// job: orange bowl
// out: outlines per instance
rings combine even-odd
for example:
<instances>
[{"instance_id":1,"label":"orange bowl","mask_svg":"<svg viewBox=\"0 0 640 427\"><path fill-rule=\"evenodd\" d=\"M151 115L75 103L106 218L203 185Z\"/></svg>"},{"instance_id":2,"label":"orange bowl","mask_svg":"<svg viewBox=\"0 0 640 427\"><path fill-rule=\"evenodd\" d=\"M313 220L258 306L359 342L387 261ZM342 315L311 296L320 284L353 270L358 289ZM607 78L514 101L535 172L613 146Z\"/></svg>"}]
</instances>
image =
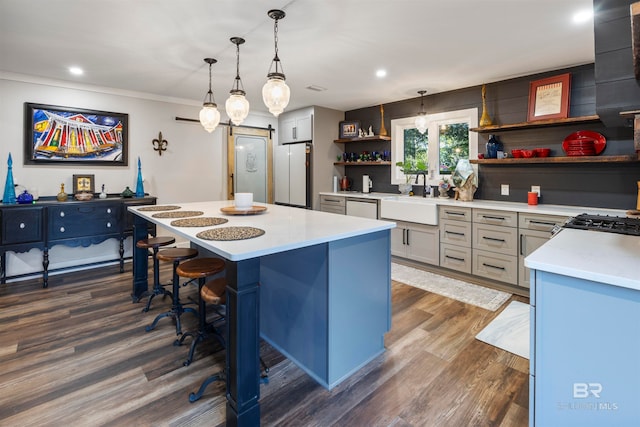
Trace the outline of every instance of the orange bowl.
<instances>
[{"instance_id":1,"label":"orange bowl","mask_svg":"<svg viewBox=\"0 0 640 427\"><path fill-rule=\"evenodd\" d=\"M533 151L535 151L537 157L549 157L551 150L548 148L537 148Z\"/></svg>"},{"instance_id":2,"label":"orange bowl","mask_svg":"<svg viewBox=\"0 0 640 427\"><path fill-rule=\"evenodd\" d=\"M536 157L536 151L534 150L521 150L522 157L525 158L529 158Z\"/></svg>"}]
</instances>

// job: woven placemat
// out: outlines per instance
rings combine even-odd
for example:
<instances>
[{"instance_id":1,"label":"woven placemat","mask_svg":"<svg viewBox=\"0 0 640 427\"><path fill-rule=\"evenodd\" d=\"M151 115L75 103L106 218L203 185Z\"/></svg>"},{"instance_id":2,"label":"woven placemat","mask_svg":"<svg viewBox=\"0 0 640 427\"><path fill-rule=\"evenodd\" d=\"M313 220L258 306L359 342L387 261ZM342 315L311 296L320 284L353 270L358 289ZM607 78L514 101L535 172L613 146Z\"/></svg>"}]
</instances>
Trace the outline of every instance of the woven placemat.
<instances>
[{"instance_id":1,"label":"woven placemat","mask_svg":"<svg viewBox=\"0 0 640 427\"><path fill-rule=\"evenodd\" d=\"M229 241L234 240L240 240L254 238L265 234L265 231L261 229L253 227L241 227L224 227L202 231L196 234L196 237L207 240Z\"/></svg>"},{"instance_id":2,"label":"woven placemat","mask_svg":"<svg viewBox=\"0 0 640 427\"><path fill-rule=\"evenodd\" d=\"M153 214L152 217L157 218L180 218L193 217L203 215L203 211L177 211L175 212L164 212Z\"/></svg>"},{"instance_id":3,"label":"woven placemat","mask_svg":"<svg viewBox=\"0 0 640 427\"><path fill-rule=\"evenodd\" d=\"M175 220L170 223L172 226L183 227L198 227L219 225L228 222L228 220L224 218L214 217L198 217L196 218L191 218L181 219Z\"/></svg>"},{"instance_id":4,"label":"woven placemat","mask_svg":"<svg viewBox=\"0 0 640 427\"><path fill-rule=\"evenodd\" d=\"M182 208L180 206L172 205L160 206L162 205L153 205L151 206L147 206L139 208L138 211L169 211L178 209Z\"/></svg>"}]
</instances>

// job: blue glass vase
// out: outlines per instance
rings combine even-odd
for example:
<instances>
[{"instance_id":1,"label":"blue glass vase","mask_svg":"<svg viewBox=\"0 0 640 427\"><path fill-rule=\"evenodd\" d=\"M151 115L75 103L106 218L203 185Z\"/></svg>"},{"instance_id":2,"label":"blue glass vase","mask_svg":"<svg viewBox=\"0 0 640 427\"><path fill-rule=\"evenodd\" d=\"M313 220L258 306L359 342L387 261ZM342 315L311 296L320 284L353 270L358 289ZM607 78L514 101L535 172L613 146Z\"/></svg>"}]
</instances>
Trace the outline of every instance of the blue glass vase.
<instances>
[{"instance_id":1,"label":"blue glass vase","mask_svg":"<svg viewBox=\"0 0 640 427\"><path fill-rule=\"evenodd\" d=\"M497 158L497 155L498 151L503 151L503 145L494 135L490 135L489 139L486 145L486 158Z\"/></svg>"},{"instance_id":2,"label":"blue glass vase","mask_svg":"<svg viewBox=\"0 0 640 427\"><path fill-rule=\"evenodd\" d=\"M139 156L138 159L138 172L136 188L135 196L138 197L143 197L146 195L145 194L142 175L141 170L141 162Z\"/></svg>"},{"instance_id":3,"label":"blue glass vase","mask_svg":"<svg viewBox=\"0 0 640 427\"><path fill-rule=\"evenodd\" d=\"M11 153L9 153L7 165L8 165L7 177L6 179L3 198L1 203L8 204L16 204L16 200L15 189L14 181L12 173L12 160Z\"/></svg>"}]
</instances>

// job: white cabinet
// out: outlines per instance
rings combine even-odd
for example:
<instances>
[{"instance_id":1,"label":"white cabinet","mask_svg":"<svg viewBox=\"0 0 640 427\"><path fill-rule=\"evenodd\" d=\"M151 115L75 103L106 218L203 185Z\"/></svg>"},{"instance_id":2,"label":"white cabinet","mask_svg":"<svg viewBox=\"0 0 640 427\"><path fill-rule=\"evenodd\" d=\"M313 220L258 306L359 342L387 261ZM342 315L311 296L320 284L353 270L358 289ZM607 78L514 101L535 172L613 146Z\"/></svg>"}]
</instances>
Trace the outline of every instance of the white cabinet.
<instances>
[{"instance_id":1,"label":"white cabinet","mask_svg":"<svg viewBox=\"0 0 640 427\"><path fill-rule=\"evenodd\" d=\"M471 241L472 237L471 228L471 208L444 206L439 206L440 229L440 266L469 274L471 274L472 269L471 248Z\"/></svg>"},{"instance_id":2,"label":"white cabinet","mask_svg":"<svg viewBox=\"0 0 640 427\"><path fill-rule=\"evenodd\" d=\"M320 195L320 211L339 214L345 215L346 211L345 210L346 201L345 197L338 196Z\"/></svg>"},{"instance_id":3,"label":"white cabinet","mask_svg":"<svg viewBox=\"0 0 640 427\"><path fill-rule=\"evenodd\" d=\"M438 265L439 259L439 240L438 227L434 226L396 221L397 225L391 232L391 253L396 256L430 264Z\"/></svg>"},{"instance_id":4,"label":"white cabinet","mask_svg":"<svg viewBox=\"0 0 640 427\"><path fill-rule=\"evenodd\" d=\"M377 219L378 217L378 204L376 200L370 200L346 199L346 215L362 217L364 218Z\"/></svg>"},{"instance_id":5,"label":"white cabinet","mask_svg":"<svg viewBox=\"0 0 640 427\"><path fill-rule=\"evenodd\" d=\"M483 277L516 285L518 281L517 234L518 218L516 212L498 211L473 208L472 237L472 274Z\"/></svg>"},{"instance_id":6,"label":"white cabinet","mask_svg":"<svg viewBox=\"0 0 640 427\"><path fill-rule=\"evenodd\" d=\"M311 109L303 109L281 114L279 118L279 128L278 132L279 144L285 144L310 141L313 139L313 115Z\"/></svg>"}]
</instances>

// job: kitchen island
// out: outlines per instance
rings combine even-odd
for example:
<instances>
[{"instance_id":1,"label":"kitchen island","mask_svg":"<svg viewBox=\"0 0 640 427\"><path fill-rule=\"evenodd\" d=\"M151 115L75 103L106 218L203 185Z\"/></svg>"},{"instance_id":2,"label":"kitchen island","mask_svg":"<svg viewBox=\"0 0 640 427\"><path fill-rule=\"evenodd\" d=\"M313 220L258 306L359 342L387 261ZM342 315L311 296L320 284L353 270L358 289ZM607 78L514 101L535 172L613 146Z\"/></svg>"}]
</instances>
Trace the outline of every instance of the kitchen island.
<instances>
[{"instance_id":1,"label":"kitchen island","mask_svg":"<svg viewBox=\"0 0 640 427\"><path fill-rule=\"evenodd\" d=\"M640 236L586 230L564 229L525 259L525 265L532 270L530 301L531 308L530 407L530 426L640 426L640 362Z\"/></svg>"},{"instance_id":2,"label":"kitchen island","mask_svg":"<svg viewBox=\"0 0 640 427\"><path fill-rule=\"evenodd\" d=\"M326 388L331 389L384 351L384 335L391 327L391 274L390 231L396 223L328 214L322 212L265 204L254 204L268 208L258 215L224 215L220 209L234 205L232 201L180 203L180 210L202 212L201 216L226 218L229 222L213 227L179 227L171 225L173 218L158 218L155 213L132 208L128 209L135 214L134 240L145 238L149 221L185 238L205 256L211 254L226 260L227 296L227 425L260 425L259 393L259 338L262 337ZM196 235L205 229L226 227L253 227L264 231L264 235L244 240L221 241L202 239ZM137 249L134 253L133 296L139 300L147 291L147 252Z\"/></svg>"}]
</instances>

